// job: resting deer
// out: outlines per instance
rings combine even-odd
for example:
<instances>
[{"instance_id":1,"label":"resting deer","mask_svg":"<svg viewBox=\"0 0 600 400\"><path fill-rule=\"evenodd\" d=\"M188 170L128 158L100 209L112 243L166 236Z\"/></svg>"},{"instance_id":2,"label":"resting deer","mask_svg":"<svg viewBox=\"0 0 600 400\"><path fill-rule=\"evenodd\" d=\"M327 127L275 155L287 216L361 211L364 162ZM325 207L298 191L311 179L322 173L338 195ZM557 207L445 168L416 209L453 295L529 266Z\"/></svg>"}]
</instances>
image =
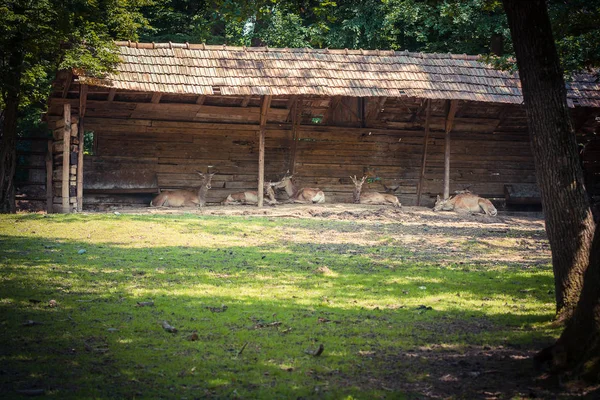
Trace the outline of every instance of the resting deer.
<instances>
[{"instance_id":1,"label":"resting deer","mask_svg":"<svg viewBox=\"0 0 600 400\"><path fill-rule=\"evenodd\" d=\"M469 192L463 192L444 200L442 200L438 194L437 200L432 211L452 211L467 213L465 212L476 213L480 213L482 210L486 215L493 216L497 216L497 210L489 200L478 196Z\"/></svg>"},{"instance_id":2,"label":"resting deer","mask_svg":"<svg viewBox=\"0 0 600 400\"><path fill-rule=\"evenodd\" d=\"M361 193L362 187L368 176L364 176L361 180L358 180L355 175L354 177L350 176L355 186L353 193L353 201L354 203L378 205L392 205L395 207L401 207L401 204L398 199L395 195L378 193L379 192L371 192Z\"/></svg>"},{"instance_id":3,"label":"resting deer","mask_svg":"<svg viewBox=\"0 0 600 400\"><path fill-rule=\"evenodd\" d=\"M197 191L185 190L164 191L153 199L150 204L151 206L178 207L189 207L196 206L203 207L206 203L206 196L208 191L211 187L211 180L215 173L204 174L198 171L196 172L201 176L203 180Z\"/></svg>"},{"instance_id":4,"label":"resting deer","mask_svg":"<svg viewBox=\"0 0 600 400\"><path fill-rule=\"evenodd\" d=\"M292 175L285 175L280 182L270 184L276 189L284 189L288 195L291 201L297 203L325 203L325 197L324 192L317 188L296 188L292 181Z\"/></svg>"},{"instance_id":5,"label":"resting deer","mask_svg":"<svg viewBox=\"0 0 600 400\"><path fill-rule=\"evenodd\" d=\"M221 204L226 205L245 204L254 205L258 204L258 191L244 191L246 192L233 193L229 195ZM271 205L275 205L277 202L275 198L275 194L272 186L270 182L264 184L264 194L270 198L266 201Z\"/></svg>"}]
</instances>

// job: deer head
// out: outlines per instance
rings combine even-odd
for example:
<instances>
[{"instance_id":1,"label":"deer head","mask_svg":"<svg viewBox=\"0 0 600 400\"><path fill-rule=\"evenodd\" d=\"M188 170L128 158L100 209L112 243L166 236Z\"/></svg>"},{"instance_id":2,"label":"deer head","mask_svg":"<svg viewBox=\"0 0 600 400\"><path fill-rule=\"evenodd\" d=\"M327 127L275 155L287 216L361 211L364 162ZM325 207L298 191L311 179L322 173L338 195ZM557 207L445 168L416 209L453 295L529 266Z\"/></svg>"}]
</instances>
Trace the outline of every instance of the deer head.
<instances>
[{"instance_id":1,"label":"deer head","mask_svg":"<svg viewBox=\"0 0 600 400\"><path fill-rule=\"evenodd\" d=\"M442 200L438 194L436 200L433 210L434 211L438 211L442 210L446 202L446 200Z\"/></svg>"},{"instance_id":2,"label":"deer head","mask_svg":"<svg viewBox=\"0 0 600 400\"><path fill-rule=\"evenodd\" d=\"M360 199L360 194L364 183L367 178L367 176L363 176L361 180L360 181L356 178L356 174L355 176L350 176L350 178L354 184L355 188L353 192L353 199L354 203L359 203Z\"/></svg>"},{"instance_id":3,"label":"deer head","mask_svg":"<svg viewBox=\"0 0 600 400\"><path fill-rule=\"evenodd\" d=\"M293 175L289 175L286 173L283 178L279 181L278 182L270 183L270 186L276 189L284 189L291 181L293 177Z\"/></svg>"}]
</instances>

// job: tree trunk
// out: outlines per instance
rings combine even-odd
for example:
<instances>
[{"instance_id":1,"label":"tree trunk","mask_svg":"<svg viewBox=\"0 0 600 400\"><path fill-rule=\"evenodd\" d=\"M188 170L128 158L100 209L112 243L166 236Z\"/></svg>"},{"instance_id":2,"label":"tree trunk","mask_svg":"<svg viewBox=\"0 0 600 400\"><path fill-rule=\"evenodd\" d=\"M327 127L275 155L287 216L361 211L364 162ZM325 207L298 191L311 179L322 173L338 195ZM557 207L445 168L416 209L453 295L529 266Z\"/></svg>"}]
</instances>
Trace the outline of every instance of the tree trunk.
<instances>
[{"instance_id":1,"label":"tree trunk","mask_svg":"<svg viewBox=\"0 0 600 400\"><path fill-rule=\"evenodd\" d=\"M16 142L17 122L18 100L14 97L10 97L6 99L4 112L0 134L0 213L16 213L14 180L16 165Z\"/></svg>"},{"instance_id":2,"label":"tree trunk","mask_svg":"<svg viewBox=\"0 0 600 400\"><path fill-rule=\"evenodd\" d=\"M591 245L595 225L583 182L583 173L578 160L577 143L567 104L565 84L553 38L545 0L522 1L518 0L503 0L510 28L518 65L536 170L536 177L541 193L548 238L551 245L558 321L567 321L572 315L580 296L584 275L589 264Z\"/></svg>"},{"instance_id":3,"label":"tree trunk","mask_svg":"<svg viewBox=\"0 0 600 400\"><path fill-rule=\"evenodd\" d=\"M590 264L584 276L584 284L579 302L573 316L568 322L566 327L556 344L540 352L535 358L538 363L549 363L555 372L570 371L574 376L583 378L592 382L600 382L600 224L597 225L590 258Z\"/></svg>"}]
</instances>

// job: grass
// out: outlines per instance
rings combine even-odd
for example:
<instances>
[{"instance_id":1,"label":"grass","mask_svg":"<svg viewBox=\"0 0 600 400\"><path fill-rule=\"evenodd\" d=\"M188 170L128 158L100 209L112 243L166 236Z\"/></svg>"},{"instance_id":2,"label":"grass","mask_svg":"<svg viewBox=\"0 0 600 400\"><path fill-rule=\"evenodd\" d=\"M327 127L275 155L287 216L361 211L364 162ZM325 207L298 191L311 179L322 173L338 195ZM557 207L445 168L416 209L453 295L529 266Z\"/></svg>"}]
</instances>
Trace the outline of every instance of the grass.
<instances>
[{"instance_id":1,"label":"grass","mask_svg":"<svg viewBox=\"0 0 600 400\"><path fill-rule=\"evenodd\" d=\"M19 390L44 389L47 398L78 398L398 398L411 397L437 378L438 369L421 352L460 355L477 346L488 348L527 348L554 340L559 332L550 325L554 309L553 282L548 252L527 250L533 245L545 246L541 230L514 232L500 237L484 238L425 229L418 238L405 236L403 223L183 215L0 215L0 397L19 397ZM522 244L532 260L516 261L510 257ZM161 327L162 320L179 329L171 334ZM310 355L321 343L325 349L321 356ZM153 301L155 306L137 307L137 302ZM28 319L43 324L23 326ZM444 245L430 245L433 238ZM189 340L195 332L199 340Z\"/></svg>"}]
</instances>

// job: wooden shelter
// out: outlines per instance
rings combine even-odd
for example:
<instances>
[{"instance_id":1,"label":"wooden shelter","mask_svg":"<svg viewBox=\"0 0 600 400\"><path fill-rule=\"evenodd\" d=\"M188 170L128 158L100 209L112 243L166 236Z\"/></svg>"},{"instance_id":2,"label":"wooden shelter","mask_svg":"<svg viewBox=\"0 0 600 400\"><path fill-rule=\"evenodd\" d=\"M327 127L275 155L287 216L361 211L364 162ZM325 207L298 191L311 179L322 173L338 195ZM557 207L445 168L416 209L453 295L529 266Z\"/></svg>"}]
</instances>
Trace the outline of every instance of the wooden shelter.
<instances>
[{"instance_id":1,"label":"wooden shelter","mask_svg":"<svg viewBox=\"0 0 600 400\"><path fill-rule=\"evenodd\" d=\"M117 67L118 72L100 80L74 71L62 71L55 80L47 117L54 136L49 145L47 198L49 211L67 212L83 209L83 205L146 204L158 190L193 187L199 181L195 170L217 169L207 202L219 203L231 192L258 189L263 180L278 180L289 170L301 186L319 187L325 192L327 202L351 202L353 186L348 176L368 174L370 190L395 192L404 205L430 205L435 195L465 188L489 198L504 198L504 185L535 184L535 175L518 77L481 63L476 56L381 51L247 48L202 45L117 42L123 62ZM588 134L597 129L600 112L600 85L591 76L581 75L568 84L568 99L578 131Z\"/></svg>"}]
</instances>

